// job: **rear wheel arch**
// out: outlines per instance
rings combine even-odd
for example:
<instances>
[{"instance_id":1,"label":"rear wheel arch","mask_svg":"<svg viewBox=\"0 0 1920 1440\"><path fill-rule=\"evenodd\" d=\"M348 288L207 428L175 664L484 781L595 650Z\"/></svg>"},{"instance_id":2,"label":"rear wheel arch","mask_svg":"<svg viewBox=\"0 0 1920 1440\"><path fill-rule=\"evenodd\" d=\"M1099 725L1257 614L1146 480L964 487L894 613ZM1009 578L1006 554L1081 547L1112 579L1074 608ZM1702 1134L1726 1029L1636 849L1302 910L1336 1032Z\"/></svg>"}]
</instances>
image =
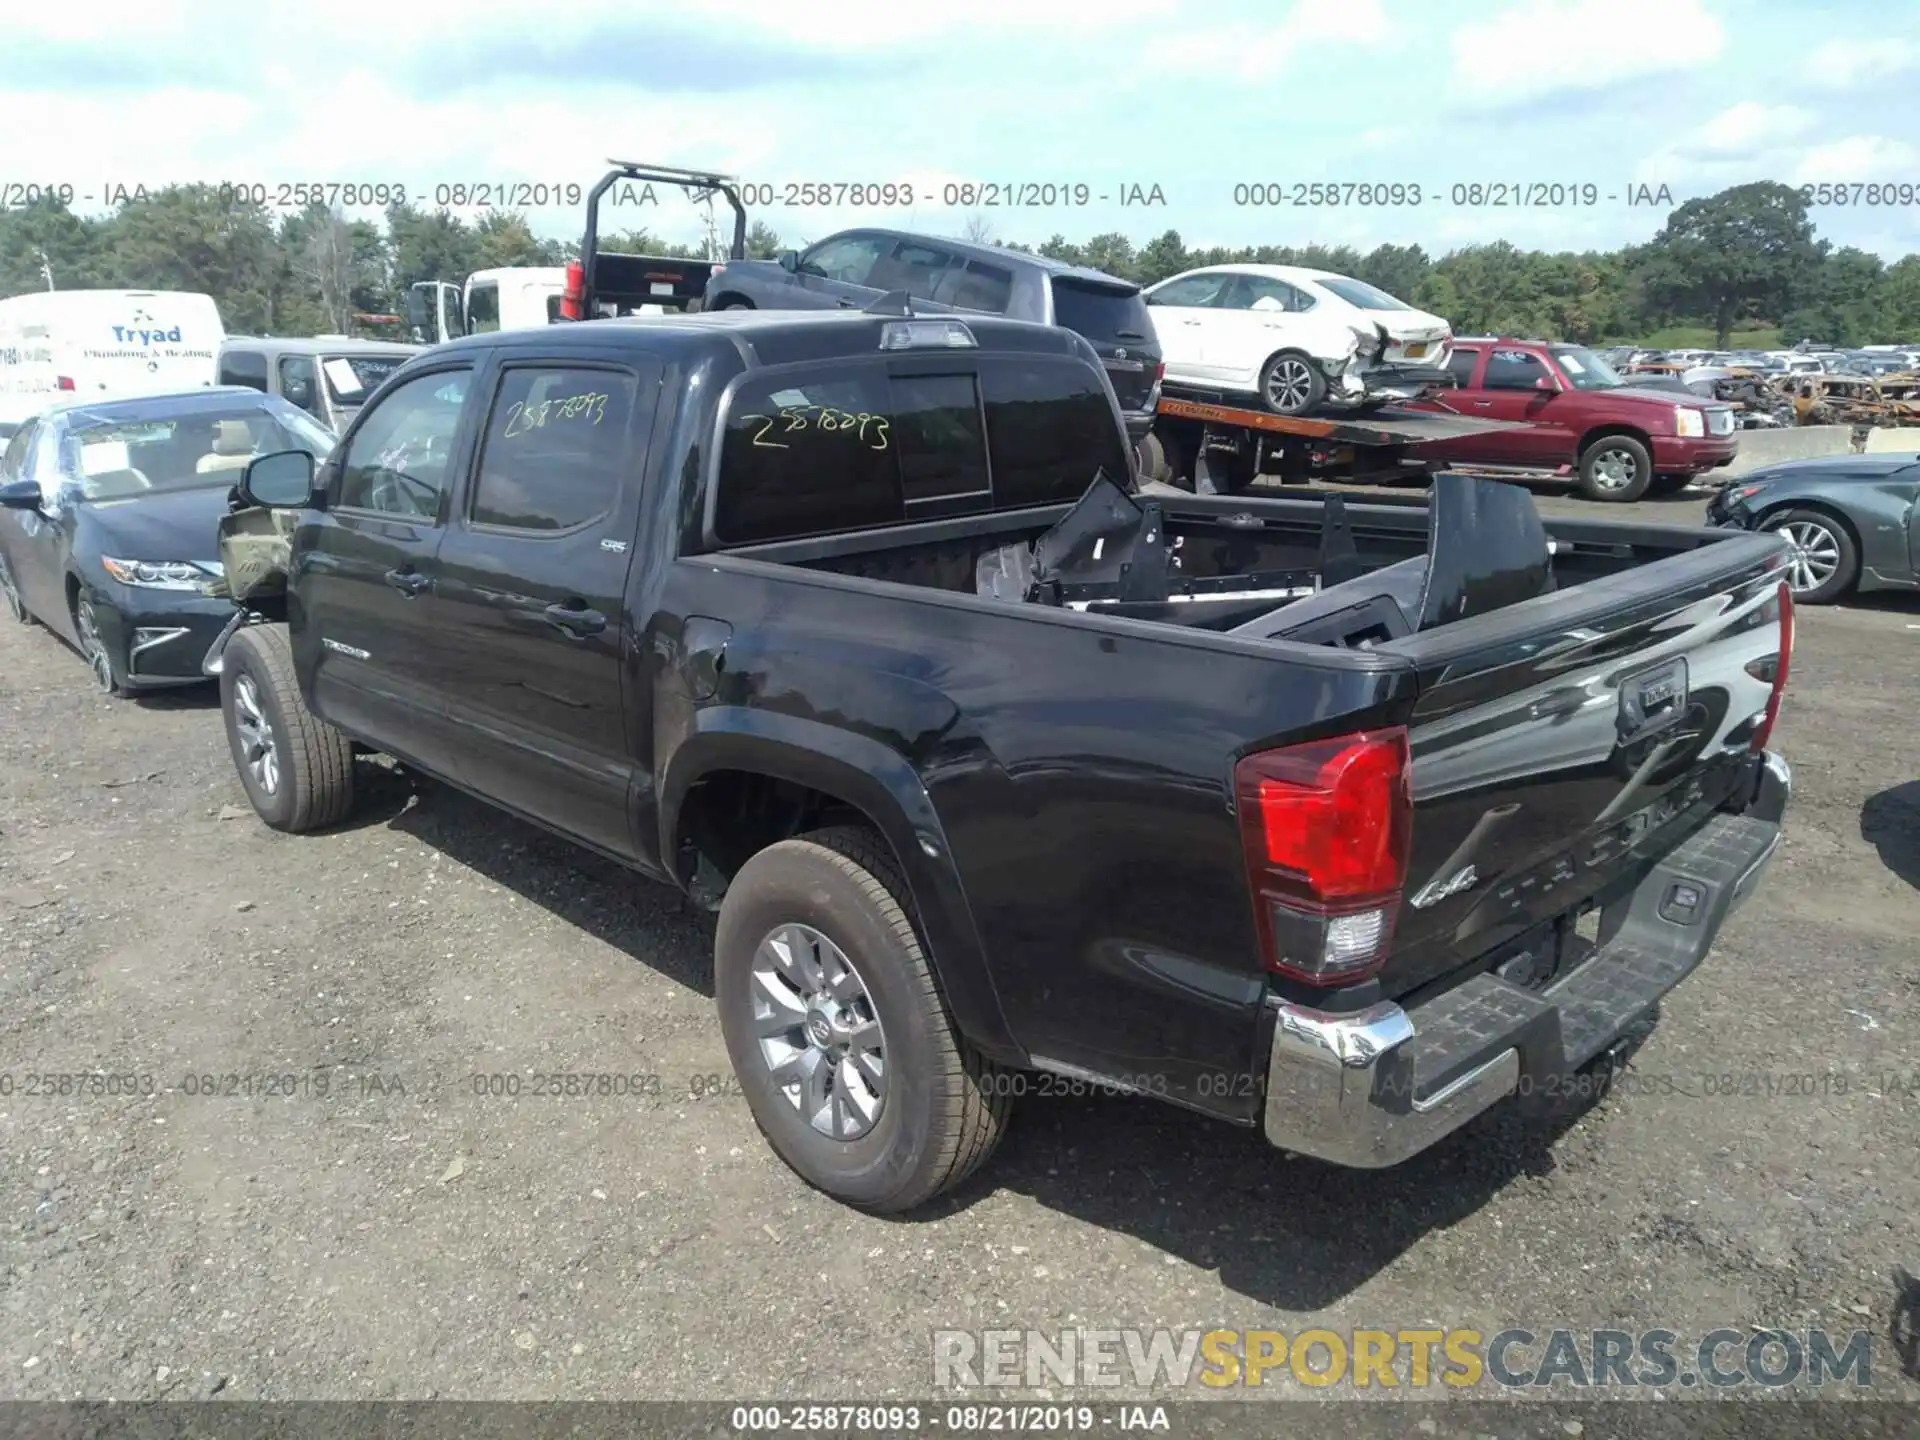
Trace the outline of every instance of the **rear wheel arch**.
<instances>
[{"instance_id":1,"label":"rear wheel arch","mask_svg":"<svg viewBox=\"0 0 1920 1440\"><path fill-rule=\"evenodd\" d=\"M754 712L755 727L827 732L816 748L790 738L716 730L691 738L671 758L660 790L659 833L664 864L697 902L717 910L735 872L756 854L776 843L835 825L860 825L884 842L908 888L914 926L963 1034L987 1056L1004 1064L1024 1065L1028 1059L1007 1024L961 884L929 797L905 758L874 741L812 722ZM854 752L866 760L864 765L835 750Z\"/></svg>"},{"instance_id":2,"label":"rear wheel arch","mask_svg":"<svg viewBox=\"0 0 1920 1440\"><path fill-rule=\"evenodd\" d=\"M739 293L728 291L716 297L712 310L740 309L753 309L757 308L752 301Z\"/></svg>"}]
</instances>

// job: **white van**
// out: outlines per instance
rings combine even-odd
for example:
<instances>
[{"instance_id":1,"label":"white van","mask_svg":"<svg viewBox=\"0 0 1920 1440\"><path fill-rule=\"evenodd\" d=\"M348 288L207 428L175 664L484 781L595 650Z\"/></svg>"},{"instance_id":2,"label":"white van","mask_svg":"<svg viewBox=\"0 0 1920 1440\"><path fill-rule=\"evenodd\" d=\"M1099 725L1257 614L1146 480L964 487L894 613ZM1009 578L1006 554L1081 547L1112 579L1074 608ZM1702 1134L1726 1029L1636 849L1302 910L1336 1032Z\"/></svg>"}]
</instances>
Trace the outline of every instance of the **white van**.
<instances>
[{"instance_id":1,"label":"white van","mask_svg":"<svg viewBox=\"0 0 1920 1440\"><path fill-rule=\"evenodd\" d=\"M408 298L408 319L418 343L437 344L459 336L548 325L559 321L568 274L566 267L503 267L473 272L462 287L445 282L425 281L413 283ZM638 305L629 310L635 314L666 314L667 308L657 305Z\"/></svg>"},{"instance_id":2,"label":"white van","mask_svg":"<svg viewBox=\"0 0 1920 1440\"><path fill-rule=\"evenodd\" d=\"M0 423L23 421L54 399L123 397L213 386L216 374L216 355L226 332L214 300L207 294L148 290L69 290L30 293L0 300Z\"/></svg>"}]
</instances>

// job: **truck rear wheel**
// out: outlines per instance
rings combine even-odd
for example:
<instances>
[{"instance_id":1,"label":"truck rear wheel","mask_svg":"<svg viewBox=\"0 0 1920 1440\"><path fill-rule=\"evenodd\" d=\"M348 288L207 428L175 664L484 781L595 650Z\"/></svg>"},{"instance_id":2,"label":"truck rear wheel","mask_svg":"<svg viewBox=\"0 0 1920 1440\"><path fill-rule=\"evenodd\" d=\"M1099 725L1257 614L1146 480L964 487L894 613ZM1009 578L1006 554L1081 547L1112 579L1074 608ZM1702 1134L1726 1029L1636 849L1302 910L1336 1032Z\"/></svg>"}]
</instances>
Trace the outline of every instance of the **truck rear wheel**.
<instances>
[{"instance_id":1,"label":"truck rear wheel","mask_svg":"<svg viewBox=\"0 0 1920 1440\"><path fill-rule=\"evenodd\" d=\"M221 707L236 769L256 814L271 828L291 833L309 832L341 821L351 811L354 795L353 756L349 740L309 712L298 690L287 628L278 624L249 626L235 633L224 650L220 683Z\"/></svg>"},{"instance_id":2,"label":"truck rear wheel","mask_svg":"<svg viewBox=\"0 0 1920 1440\"><path fill-rule=\"evenodd\" d=\"M1588 498L1606 502L1629 503L1644 496L1652 481L1652 462L1646 447L1631 435L1608 434L1591 441L1581 454L1577 487Z\"/></svg>"},{"instance_id":3,"label":"truck rear wheel","mask_svg":"<svg viewBox=\"0 0 1920 1440\"><path fill-rule=\"evenodd\" d=\"M847 1204L878 1213L907 1212L960 1183L988 1157L1004 1132L1010 1101L1002 1072L959 1036L912 922L910 894L884 841L863 827L835 827L774 844L745 862L721 905L715 943L715 989L722 1030L753 1119L774 1150L803 1180Z\"/></svg>"}]
</instances>

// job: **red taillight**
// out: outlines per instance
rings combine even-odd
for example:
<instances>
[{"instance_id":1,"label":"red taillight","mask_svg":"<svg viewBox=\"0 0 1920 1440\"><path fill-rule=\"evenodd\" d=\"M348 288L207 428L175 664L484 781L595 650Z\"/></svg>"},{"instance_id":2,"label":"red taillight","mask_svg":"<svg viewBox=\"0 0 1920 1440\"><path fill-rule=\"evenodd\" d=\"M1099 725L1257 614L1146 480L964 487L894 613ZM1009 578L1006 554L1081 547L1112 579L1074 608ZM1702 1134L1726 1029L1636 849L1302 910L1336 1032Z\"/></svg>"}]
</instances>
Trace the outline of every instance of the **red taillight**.
<instances>
[{"instance_id":1,"label":"red taillight","mask_svg":"<svg viewBox=\"0 0 1920 1440\"><path fill-rule=\"evenodd\" d=\"M57 376L56 386L59 391L74 391L76 387L75 382L71 376Z\"/></svg>"},{"instance_id":2,"label":"red taillight","mask_svg":"<svg viewBox=\"0 0 1920 1440\"><path fill-rule=\"evenodd\" d=\"M565 286L561 303L561 316L568 320L580 320L584 318L584 269L581 261L575 260L567 264L565 272Z\"/></svg>"},{"instance_id":3,"label":"red taillight","mask_svg":"<svg viewBox=\"0 0 1920 1440\"><path fill-rule=\"evenodd\" d=\"M1156 364L1153 380L1156 385L1161 383L1164 380L1165 366L1164 360Z\"/></svg>"},{"instance_id":4,"label":"red taillight","mask_svg":"<svg viewBox=\"0 0 1920 1440\"><path fill-rule=\"evenodd\" d=\"M1784 581L1778 586L1777 601L1779 632L1779 655L1772 665L1771 688L1768 701L1762 718L1751 736L1750 745L1751 752L1758 753L1765 749L1777 720L1788 676L1794 637L1794 611L1790 586Z\"/></svg>"},{"instance_id":5,"label":"red taillight","mask_svg":"<svg viewBox=\"0 0 1920 1440\"><path fill-rule=\"evenodd\" d=\"M1236 799L1263 960L1273 971L1315 984L1340 984L1369 975L1386 958L1405 880L1412 821L1411 760L1406 730L1397 726L1260 752L1240 760L1235 772Z\"/></svg>"}]
</instances>

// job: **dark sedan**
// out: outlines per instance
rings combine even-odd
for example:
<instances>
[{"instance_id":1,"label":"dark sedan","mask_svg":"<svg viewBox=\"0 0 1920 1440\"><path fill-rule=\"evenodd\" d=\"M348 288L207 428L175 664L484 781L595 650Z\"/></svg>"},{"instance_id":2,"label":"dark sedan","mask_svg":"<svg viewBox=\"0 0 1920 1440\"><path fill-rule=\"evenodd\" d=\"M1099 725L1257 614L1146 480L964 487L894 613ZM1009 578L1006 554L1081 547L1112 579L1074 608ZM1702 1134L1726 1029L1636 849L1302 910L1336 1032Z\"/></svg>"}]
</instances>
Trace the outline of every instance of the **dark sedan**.
<instances>
[{"instance_id":1,"label":"dark sedan","mask_svg":"<svg viewBox=\"0 0 1920 1440\"><path fill-rule=\"evenodd\" d=\"M110 694L204 681L199 662L233 612L232 601L207 595L206 585L220 577L216 532L233 485L252 456L297 448L325 458L335 437L299 409L278 398L235 387L118 401L74 402L52 407L19 427L0 460L0 595L15 621L39 620L81 652L100 688Z\"/></svg>"},{"instance_id":2,"label":"dark sedan","mask_svg":"<svg viewBox=\"0 0 1920 1440\"><path fill-rule=\"evenodd\" d=\"M1778 531L1793 547L1789 578L1796 602L1824 604L1856 591L1920 589L1920 447L1901 453L1834 455L1786 462L1761 469L1729 482L1710 502L1706 517L1709 526Z\"/></svg>"}]
</instances>

